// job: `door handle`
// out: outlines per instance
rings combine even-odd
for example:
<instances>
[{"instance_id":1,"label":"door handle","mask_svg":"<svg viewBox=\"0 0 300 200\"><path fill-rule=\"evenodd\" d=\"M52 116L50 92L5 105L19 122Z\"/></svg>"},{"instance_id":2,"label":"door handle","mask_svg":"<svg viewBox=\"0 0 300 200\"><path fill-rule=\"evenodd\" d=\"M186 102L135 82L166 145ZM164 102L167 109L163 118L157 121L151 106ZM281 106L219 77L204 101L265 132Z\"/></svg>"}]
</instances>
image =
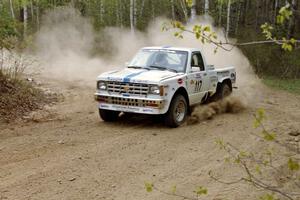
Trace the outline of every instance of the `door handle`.
<instances>
[{"instance_id":1,"label":"door handle","mask_svg":"<svg viewBox=\"0 0 300 200\"><path fill-rule=\"evenodd\" d=\"M207 76L207 73L202 74L205 76Z\"/></svg>"}]
</instances>

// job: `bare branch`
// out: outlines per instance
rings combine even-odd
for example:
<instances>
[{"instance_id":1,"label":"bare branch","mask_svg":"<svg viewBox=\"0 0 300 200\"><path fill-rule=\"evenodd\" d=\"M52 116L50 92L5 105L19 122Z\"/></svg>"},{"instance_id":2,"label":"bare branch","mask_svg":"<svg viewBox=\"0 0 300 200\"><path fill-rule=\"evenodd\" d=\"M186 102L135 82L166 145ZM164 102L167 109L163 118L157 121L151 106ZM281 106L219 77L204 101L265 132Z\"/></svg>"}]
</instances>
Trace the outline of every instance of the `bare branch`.
<instances>
[{"instance_id":1,"label":"bare branch","mask_svg":"<svg viewBox=\"0 0 300 200\"><path fill-rule=\"evenodd\" d=\"M201 33L200 36L201 38L205 39L207 43L211 43L217 47L218 48L220 48L226 51L232 51L235 47L244 46L254 45L265 44L273 44L282 45L286 43L288 41L284 40L276 40L272 38L273 39L267 40L255 41L240 43L235 43L231 42L226 39L226 41L216 40L212 39L207 35L205 33ZM196 34L196 32L192 30L186 29L185 28L180 30L183 32L188 32L186 33ZM294 40L293 42L295 43L295 48L298 49L298 48L296 45L296 44L300 44L300 40ZM167 28L170 29L177 29L176 27L174 28Z\"/></svg>"}]
</instances>

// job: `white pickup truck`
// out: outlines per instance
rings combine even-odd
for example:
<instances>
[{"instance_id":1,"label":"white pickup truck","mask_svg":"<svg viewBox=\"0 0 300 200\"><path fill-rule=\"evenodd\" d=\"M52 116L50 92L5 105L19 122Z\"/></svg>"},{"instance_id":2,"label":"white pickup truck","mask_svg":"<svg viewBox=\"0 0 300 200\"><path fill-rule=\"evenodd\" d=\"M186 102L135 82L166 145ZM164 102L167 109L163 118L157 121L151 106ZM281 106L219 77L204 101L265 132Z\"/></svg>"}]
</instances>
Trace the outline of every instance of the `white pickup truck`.
<instances>
[{"instance_id":1,"label":"white pickup truck","mask_svg":"<svg viewBox=\"0 0 300 200\"><path fill-rule=\"evenodd\" d=\"M230 94L236 81L236 74L234 66L221 69L215 69L213 65L207 65L206 61L199 49L191 48L167 47L145 47L140 50L125 69L106 72L97 77L97 90L95 94L95 98L98 103L100 117L105 121L116 121L121 112L128 113L134 113L156 115L163 115L167 126L174 127L178 127L184 122L192 106L205 102L211 99L220 99Z\"/></svg>"}]
</instances>

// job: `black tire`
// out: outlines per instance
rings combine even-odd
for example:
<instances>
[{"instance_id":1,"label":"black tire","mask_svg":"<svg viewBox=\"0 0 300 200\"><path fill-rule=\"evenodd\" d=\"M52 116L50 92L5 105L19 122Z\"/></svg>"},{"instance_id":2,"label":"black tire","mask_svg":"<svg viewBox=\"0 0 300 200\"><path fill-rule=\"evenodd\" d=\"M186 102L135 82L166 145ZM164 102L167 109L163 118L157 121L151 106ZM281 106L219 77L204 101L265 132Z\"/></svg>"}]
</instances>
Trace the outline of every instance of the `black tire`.
<instances>
[{"instance_id":1,"label":"black tire","mask_svg":"<svg viewBox=\"0 0 300 200\"><path fill-rule=\"evenodd\" d=\"M228 83L224 82L222 84L218 86L217 91L213 98L213 102L214 101L220 100L228 96L232 93L232 89L230 85Z\"/></svg>"},{"instance_id":2,"label":"black tire","mask_svg":"<svg viewBox=\"0 0 300 200\"><path fill-rule=\"evenodd\" d=\"M179 126L185 122L188 111L188 107L187 102L184 96L180 94L179 94L174 97L173 98L169 107L169 109L165 116L165 124L170 127L175 128ZM182 109L183 110L178 110L178 109ZM181 108L179 107L182 106Z\"/></svg>"},{"instance_id":3,"label":"black tire","mask_svg":"<svg viewBox=\"0 0 300 200\"><path fill-rule=\"evenodd\" d=\"M120 112L116 111L107 110L101 109L99 109L99 114L103 121L112 122L117 120L119 116Z\"/></svg>"}]
</instances>

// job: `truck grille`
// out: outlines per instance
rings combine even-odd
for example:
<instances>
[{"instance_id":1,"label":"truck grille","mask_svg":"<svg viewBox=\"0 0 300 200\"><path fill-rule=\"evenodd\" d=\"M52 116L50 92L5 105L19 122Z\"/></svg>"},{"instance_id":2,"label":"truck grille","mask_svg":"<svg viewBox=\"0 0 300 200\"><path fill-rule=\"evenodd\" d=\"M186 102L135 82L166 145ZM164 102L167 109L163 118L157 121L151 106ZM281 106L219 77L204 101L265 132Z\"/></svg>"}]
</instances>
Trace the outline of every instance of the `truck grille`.
<instances>
[{"instance_id":1,"label":"truck grille","mask_svg":"<svg viewBox=\"0 0 300 200\"><path fill-rule=\"evenodd\" d=\"M152 100L134 99L128 98L116 97L106 96L96 95L95 98L96 101L105 103L112 104L128 106L146 107L150 107L161 108L164 106L164 101L162 100Z\"/></svg>"},{"instance_id":2,"label":"truck grille","mask_svg":"<svg viewBox=\"0 0 300 200\"><path fill-rule=\"evenodd\" d=\"M107 88L108 92L112 93L123 94L125 93L140 96L145 96L148 94L149 88L147 84L133 83L114 82L113 82L107 82Z\"/></svg>"}]
</instances>

